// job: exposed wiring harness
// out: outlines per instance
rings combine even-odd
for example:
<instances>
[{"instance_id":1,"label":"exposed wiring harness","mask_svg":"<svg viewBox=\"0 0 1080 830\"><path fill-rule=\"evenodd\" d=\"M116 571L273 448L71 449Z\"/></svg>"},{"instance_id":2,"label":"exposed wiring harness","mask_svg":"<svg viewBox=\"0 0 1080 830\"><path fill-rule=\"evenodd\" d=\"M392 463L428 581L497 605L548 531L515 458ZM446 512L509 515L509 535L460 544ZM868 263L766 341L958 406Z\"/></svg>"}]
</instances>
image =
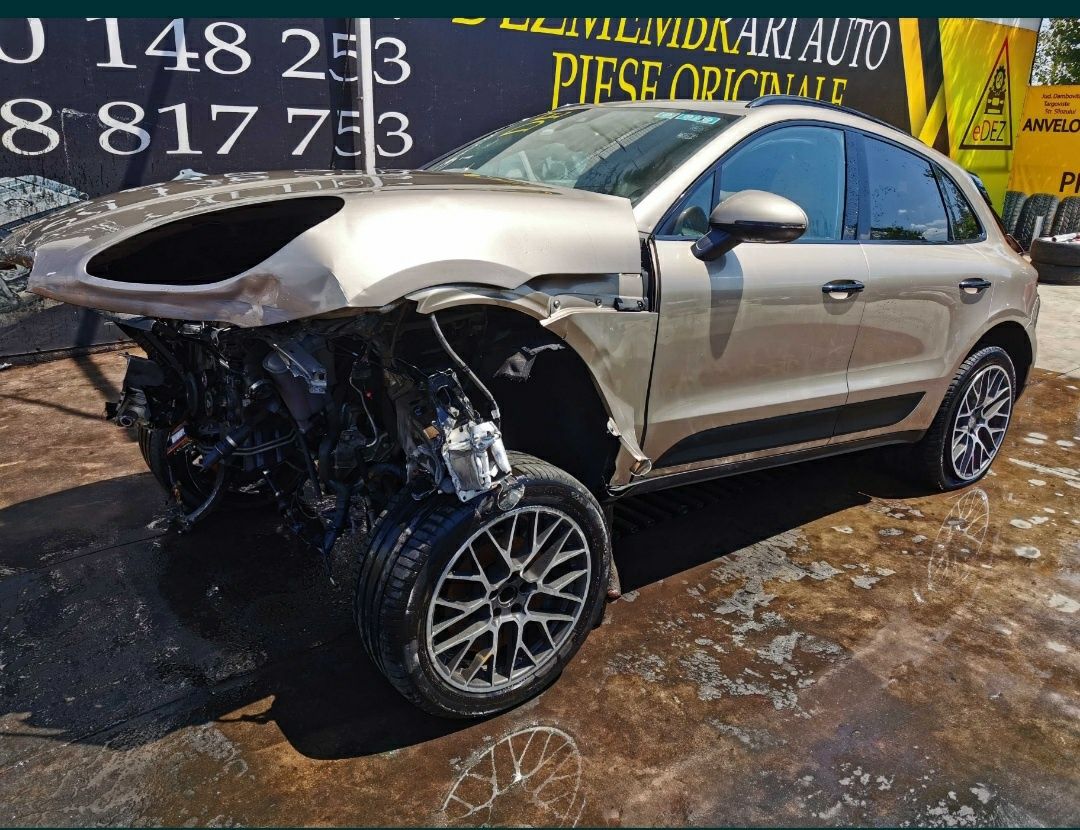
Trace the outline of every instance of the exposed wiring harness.
<instances>
[{"instance_id":1,"label":"exposed wiring harness","mask_svg":"<svg viewBox=\"0 0 1080 830\"><path fill-rule=\"evenodd\" d=\"M437 319L436 313L431 313L430 318L432 328L440 344L455 365L465 374L478 390L482 392L491 404L491 418L501 429L501 418L497 403L493 395L472 370L453 349L447 340Z\"/></svg>"}]
</instances>

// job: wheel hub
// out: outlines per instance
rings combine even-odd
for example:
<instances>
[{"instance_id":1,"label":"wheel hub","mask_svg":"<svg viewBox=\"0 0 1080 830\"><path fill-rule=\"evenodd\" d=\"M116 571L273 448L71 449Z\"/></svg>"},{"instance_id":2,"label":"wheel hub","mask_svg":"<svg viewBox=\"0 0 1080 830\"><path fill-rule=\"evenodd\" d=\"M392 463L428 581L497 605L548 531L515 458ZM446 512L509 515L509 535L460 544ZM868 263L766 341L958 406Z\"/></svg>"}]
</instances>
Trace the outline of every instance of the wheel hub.
<instances>
[{"instance_id":1,"label":"wheel hub","mask_svg":"<svg viewBox=\"0 0 1080 830\"><path fill-rule=\"evenodd\" d=\"M498 604L505 606L511 605L519 596L519 587L512 584L508 584L499 591L496 596Z\"/></svg>"},{"instance_id":2,"label":"wheel hub","mask_svg":"<svg viewBox=\"0 0 1080 830\"><path fill-rule=\"evenodd\" d=\"M490 596L493 611L501 608L510 608L515 611L520 611L535 589L535 584L519 576L510 578L500 589L493 589Z\"/></svg>"}]
</instances>

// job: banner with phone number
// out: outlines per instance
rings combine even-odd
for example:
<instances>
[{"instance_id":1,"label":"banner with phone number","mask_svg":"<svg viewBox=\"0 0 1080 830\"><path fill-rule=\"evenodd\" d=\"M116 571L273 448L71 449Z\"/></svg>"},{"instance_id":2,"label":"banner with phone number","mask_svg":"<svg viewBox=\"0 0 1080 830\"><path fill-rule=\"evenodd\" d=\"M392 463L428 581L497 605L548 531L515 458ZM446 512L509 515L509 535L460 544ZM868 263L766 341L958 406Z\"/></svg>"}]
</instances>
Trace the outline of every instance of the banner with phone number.
<instances>
[{"instance_id":1,"label":"banner with phone number","mask_svg":"<svg viewBox=\"0 0 1080 830\"><path fill-rule=\"evenodd\" d=\"M501 125L566 104L658 98L747 100L766 94L792 94L854 107L909 131L981 175L1000 207L1008 179L1039 19L789 18L116 19L0 19L0 228L46 210L132 186L192 175L288 168L411 168ZM0 356L84 344L114 337L79 311L51 308L25 290L26 274L0 271Z\"/></svg>"}]
</instances>

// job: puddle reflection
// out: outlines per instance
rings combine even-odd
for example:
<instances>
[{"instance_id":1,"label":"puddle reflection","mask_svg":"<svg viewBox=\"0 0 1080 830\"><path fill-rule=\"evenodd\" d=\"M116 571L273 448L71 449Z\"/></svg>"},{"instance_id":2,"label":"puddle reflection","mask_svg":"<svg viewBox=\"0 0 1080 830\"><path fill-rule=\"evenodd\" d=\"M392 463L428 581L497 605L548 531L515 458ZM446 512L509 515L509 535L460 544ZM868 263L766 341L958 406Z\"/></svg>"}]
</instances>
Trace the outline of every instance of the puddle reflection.
<instances>
[{"instance_id":1,"label":"puddle reflection","mask_svg":"<svg viewBox=\"0 0 1080 830\"><path fill-rule=\"evenodd\" d=\"M482 749L465 761L463 770L449 792L441 809L441 817L450 825L473 826L537 826L548 825L577 826L586 801L581 791L583 762L575 739L561 729L549 726L535 726L516 731Z\"/></svg>"},{"instance_id":2,"label":"puddle reflection","mask_svg":"<svg viewBox=\"0 0 1080 830\"><path fill-rule=\"evenodd\" d=\"M982 550L990 519L989 499L986 492L980 488L974 488L959 498L940 527L931 550L927 570L927 589L929 593L942 592L959 586L970 580L975 567L984 563L978 561Z\"/></svg>"}]
</instances>

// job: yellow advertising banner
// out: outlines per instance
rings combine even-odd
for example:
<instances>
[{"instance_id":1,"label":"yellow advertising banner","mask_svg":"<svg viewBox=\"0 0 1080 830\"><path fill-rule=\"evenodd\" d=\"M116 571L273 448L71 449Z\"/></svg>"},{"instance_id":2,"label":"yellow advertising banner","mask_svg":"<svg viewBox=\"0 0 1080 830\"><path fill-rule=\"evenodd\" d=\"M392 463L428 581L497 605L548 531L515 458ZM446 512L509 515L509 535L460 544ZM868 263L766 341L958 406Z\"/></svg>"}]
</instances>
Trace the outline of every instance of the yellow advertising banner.
<instances>
[{"instance_id":1,"label":"yellow advertising banner","mask_svg":"<svg viewBox=\"0 0 1080 830\"><path fill-rule=\"evenodd\" d=\"M1030 89L1023 109L1009 189L1029 196L1037 194L1051 194L1062 200L1080 195L1080 85L1068 86L1037 86Z\"/></svg>"},{"instance_id":2,"label":"yellow advertising banner","mask_svg":"<svg viewBox=\"0 0 1080 830\"><path fill-rule=\"evenodd\" d=\"M947 154L983 180L998 210L1002 208L1016 149L1022 111L1036 45L1038 19L1015 19L949 18L931 19L901 18L900 23L911 134Z\"/></svg>"}]
</instances>

